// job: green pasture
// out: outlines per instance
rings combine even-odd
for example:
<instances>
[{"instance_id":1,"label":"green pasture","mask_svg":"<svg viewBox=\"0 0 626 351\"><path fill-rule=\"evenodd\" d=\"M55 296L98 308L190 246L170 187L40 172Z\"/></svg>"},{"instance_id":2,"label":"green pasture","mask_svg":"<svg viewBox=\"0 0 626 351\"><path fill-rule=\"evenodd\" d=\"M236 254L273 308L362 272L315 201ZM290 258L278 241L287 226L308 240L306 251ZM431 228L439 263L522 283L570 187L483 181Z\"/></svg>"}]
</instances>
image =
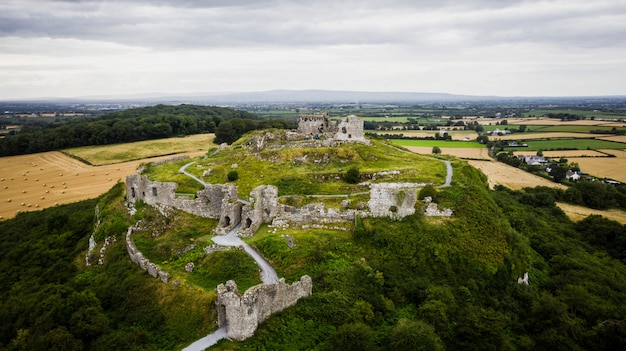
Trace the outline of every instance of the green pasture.
<instances>
[{"instance_id":1,"label":"green pasture","mask_svg":"<svg viewBox=\"0 0 626 351\"><path fill-rule=\"evenodd\" d=\"M511 148L507 148L507 150L513 150L518 151L530 150L534 151L541 150L557 150L561 149L582 150L588 149L592 150L603 149L626 149L626 144L624 143L593 139L577 139L579 138L563 139L554 138L550 139L535 139L522 142L529 144L528 147Z\"/></svg>"},{"instance_id":2,"label":"green pasture","mask_svg":"<svg viewBox=\"0 0 626 351\"><path fill-rule=\"evenodd\" d=\"M402 146L432 147L436 146L446 148L483 148L486 146L477 142L467 141L455 141L433 140L419 140L397 139L392 139L391 141L396 144Z\"/></svg>"},{"instance_id":3,"label":"green pasture","mask_svg":"<svg viewBox=\"0 0 626 351\"><path fill-rule=\"evenodd\" d=\"M588 119L592 119L590 117L611 119L618 118L626 118L626 114L622 112L608 112L589 110L583 110L561 109L538 109L523 113L523 117L541 117L546 116L551 113L554 114L567 113L584 117Z\"/></svg>"}]
</instances>

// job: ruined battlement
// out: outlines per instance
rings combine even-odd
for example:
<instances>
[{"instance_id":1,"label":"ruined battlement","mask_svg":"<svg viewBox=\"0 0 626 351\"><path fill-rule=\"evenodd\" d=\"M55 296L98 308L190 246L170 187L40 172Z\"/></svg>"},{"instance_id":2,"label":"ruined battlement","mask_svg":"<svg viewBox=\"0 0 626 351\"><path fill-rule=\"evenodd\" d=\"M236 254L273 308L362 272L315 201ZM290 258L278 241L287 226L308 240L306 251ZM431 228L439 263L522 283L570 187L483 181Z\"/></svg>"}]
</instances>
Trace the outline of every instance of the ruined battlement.
<instances>
[{"instance_id":1,"label":"ruined battlement","mask_svg":"<svg viewBox=\"0 0 626 351\"><path fill-rule=\"evenodd\" d=\"M216 303L218 311L218 321L219 327L226 327L228 337L238 340L244 340L252 335L259 325L271 315L293 305L300 299L312 295L312 279L306 275L289 286L282 277L278 282L270 284L260 284L247 289L243 295L239 294L235 281L230 280L225 284L220 284L217 288L217 298Z\"/></svg>"}]
</instances>

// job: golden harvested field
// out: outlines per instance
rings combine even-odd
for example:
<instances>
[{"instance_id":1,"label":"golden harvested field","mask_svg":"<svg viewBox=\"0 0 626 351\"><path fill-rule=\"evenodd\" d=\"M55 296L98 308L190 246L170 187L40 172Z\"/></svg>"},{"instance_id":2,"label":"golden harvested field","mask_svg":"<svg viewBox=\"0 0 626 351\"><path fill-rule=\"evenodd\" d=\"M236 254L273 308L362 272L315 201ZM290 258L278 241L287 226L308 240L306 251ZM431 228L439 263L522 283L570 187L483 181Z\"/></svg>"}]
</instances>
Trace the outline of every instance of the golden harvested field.
<instances>
[{"instance_id":1,"label":"golden harvested field","mask_svg":"<svg viewBox=\"0 0 626 351\"><path fill-rule=\"evenodd\" d=\"M597 137L597 139L606 140L610 141L626 143L626 135L622 135L618 136L605 136Z\"/></svg>"},{"instance_id":2,"label":"golden harvested field","mask_svg":"<svg viewBox=\"0 0 626 351\"><path fill-rule=\"evenodd\" d=\"M565 203L557 202L557 204L567 215L572 221L578 221L583 219L588 216L593 214L600 215L623 224L626 224L626 212L617 209L603 210L598 210L592 209L585 207L573 205Z\"/></svg>"},{"instance_id":3,"label":"golden harvested field","mask_svg":"<svg viewBox=\"0 0 626 351\"><path fill-rule=\"evenodd\" d=\"M488 152L488 148L447 148L441 147L442 154L454 156L461 158L468 159L476 159L489 160ZM420 154L432 154L432 147L405 146L405 148L413 152Z\"/></svg>"},{"instance_id":4,"label":"golden harvested field","mask_svg":"<svg viewBox=\"0 0 626 351\"><path fill-rule=\"evenodd\" d=\"M0 220L14 217L19 211L33 211L60 204L65 204L96 197L107 191L118 181L125 181L126 176L134 173L140 164L171 158L173 154L195 156L204 155L209 147L213 147L212 142L214 135L205 134L181 138L174 138L116 145L72 149L67 151L100 166L91 166L58 152L50 152L28 155L6 157L0 158Z\"/></svg>"},{"instance_id":5,"label":"golden harvested field","mask_svg":"<svg viewBox=\"0 0 626 351\"><path fill-rule=\"evenodd\" d=\"M92 146L68 149L64 151L81 159L86 160L93 165L97 165L114 164L131 160L138 160L156 156L198 151L206 151L210 147L216 147L212 143L214 139L214 134L199 134L190 136L144 141L114 145Z\"/></svg>"},{"instance_id":6,"label":"golden harvested field","mask_svg":"<svg viewBox=\"0 0 626 351\"><path fill-rule=\"evenodd\" d=\"M134 173L140 164L144 162L151 162L172 157L166 156L102 166L90 166L67 156L59 152L48 152L44 153L0 158L0 219L6 219L14 217L19 211L33 211L61 204L65 204L96 197L107 191L118 181L125 181L125 177ZM203 155L205 151L190 153L190 156Z\"/></svg>"},{"instance_id":7,"label":"golden harvested field","mask_svg":"<svg viewBox=\"0 0 626 351\"><path fill-rule=\"evenodd\" d=\"M488 178L489 185L492 189L496 185L502 185L511 189L517 190L528 187L544 186L565 189L567 188L563 185L559 184L519 169L500 162L490 161L485 161L469 160L468 163L474 167L480 169Z\"/></svg>"},{"instance_id":8,"label":"golden harvested field","mask_svg":"<svg viewBox=\"0 0 626 351\"><path fill-rule=\"evenodd\" d=\"M597 177L605 177L624 182L626 182L626 151L620 150L599 150L616 156L615 158L611 157L595 158L573 157L569 157L567 161L578 163L582 171Z\"/></svg>"},{"instance_id":9,"label":"golden harvested field","mask_svg":"<svg viewBox=\"0 0 626 351\"><path fill-rule=\"evenodd\" d=\"M604 157L608 156L604 153L593 150L557 150L555 151L542 151L545 157L556 158L563 157L568 159L572 157ZM515 151L514 155L534 155L537 153L533 151ZM608 160L610 163L610 157Z\"/></svg>"}]
</instances>

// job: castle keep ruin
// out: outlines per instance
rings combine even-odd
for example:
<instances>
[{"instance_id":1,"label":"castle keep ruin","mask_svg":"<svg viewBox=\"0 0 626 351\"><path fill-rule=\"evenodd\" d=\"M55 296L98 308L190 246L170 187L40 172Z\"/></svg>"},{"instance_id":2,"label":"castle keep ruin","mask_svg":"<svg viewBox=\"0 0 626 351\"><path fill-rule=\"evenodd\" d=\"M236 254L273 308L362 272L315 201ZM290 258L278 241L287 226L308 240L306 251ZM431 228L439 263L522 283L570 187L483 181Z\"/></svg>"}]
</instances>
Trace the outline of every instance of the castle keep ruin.
<instances>
[{"instance_id":1,"label":"castle keep ruin","mask_svg":"<svg viewBox=\"0 0 626 351\"><path fill-rule=\"evenodd\" d=\"M301 135L309 137L314 137L318 138L323 136L337 141L369 143L364 136L364 131L363 120L357 116L351 115L343 118L338 122L330 119L328 113L320 113L318 114L305 114L299 115L298 126L297 132Z\"/></svg>"}]
</instances>

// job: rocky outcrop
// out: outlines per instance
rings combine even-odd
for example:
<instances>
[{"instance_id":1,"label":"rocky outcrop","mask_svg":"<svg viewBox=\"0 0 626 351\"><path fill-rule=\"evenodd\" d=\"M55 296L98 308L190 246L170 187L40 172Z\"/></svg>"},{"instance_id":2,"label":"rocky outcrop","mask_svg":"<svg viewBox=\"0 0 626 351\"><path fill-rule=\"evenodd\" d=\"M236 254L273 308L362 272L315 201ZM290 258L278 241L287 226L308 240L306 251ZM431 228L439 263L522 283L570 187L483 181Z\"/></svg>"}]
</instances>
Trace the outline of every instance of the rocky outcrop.
<instances>
[{"instance_id":1,"label":"rocky outcrop","mask_svg":"<svg viewBox=\"0 0 626 351\"><path fill-rule=\"evenodd\" d=\"M238 291L236 283L231 279L225 284L220 284L217 288L218 297L216 303L218 310L218 321L219 327L226 327L228 337L238 340L244 340L252 335L259 325L271 315L295 304L300 299L312 294L312 281L310 277L305 275L291 285L286 284L283 277L277 283L269 284L262 284L251 287L241 296Z\"/></svg>"}]
</instances>

